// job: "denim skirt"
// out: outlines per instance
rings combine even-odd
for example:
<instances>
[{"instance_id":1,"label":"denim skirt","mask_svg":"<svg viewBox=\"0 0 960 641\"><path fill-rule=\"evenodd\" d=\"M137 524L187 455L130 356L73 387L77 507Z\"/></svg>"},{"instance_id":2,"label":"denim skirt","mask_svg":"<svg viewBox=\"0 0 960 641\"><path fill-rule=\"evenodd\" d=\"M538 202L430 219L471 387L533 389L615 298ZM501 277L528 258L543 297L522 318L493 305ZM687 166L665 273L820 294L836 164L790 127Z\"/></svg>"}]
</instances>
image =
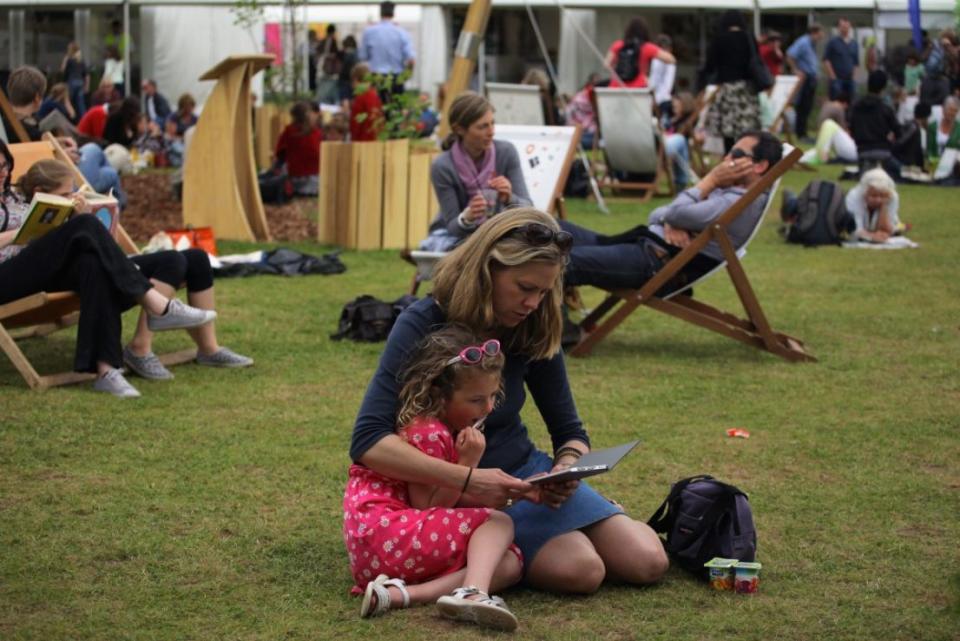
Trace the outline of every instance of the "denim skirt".
<instances>
[{"instance_id":1,"label":"denim skirt","mask_svg":"<svg viewBox=\"0 0 960 641\"><path fill-rule=\"evenodd\" d=\"M521 501L505 511L513 520L515 529L515 537L514 541L523 553L525 575L539 549L550 539L562 534L583 528L617 514L623 514L622 510L590 487L586 482L581 481L575 493L557 509L526 501ZM540 472L548 472L553 466L553 460L542 451L534 450L525 463L518 468L509 472L517 478L526 478Z\"/></svg>"}]
</instances>

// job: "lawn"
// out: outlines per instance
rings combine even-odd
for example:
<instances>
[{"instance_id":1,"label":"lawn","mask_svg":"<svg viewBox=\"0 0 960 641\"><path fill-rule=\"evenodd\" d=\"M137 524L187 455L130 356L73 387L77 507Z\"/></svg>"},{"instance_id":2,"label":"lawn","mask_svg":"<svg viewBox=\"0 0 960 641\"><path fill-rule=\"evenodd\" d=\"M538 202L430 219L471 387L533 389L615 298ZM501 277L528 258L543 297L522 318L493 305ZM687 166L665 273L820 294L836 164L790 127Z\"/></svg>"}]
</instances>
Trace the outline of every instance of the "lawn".
<instances>
[{"instance_id":1,"label":"lawn","mask_svg":"<svg viewBox=\"0 0 960 641\"><path fill-rule=\"evenodd\" d=\"M638 311L588 358L568 362L573 390L596 447L639 437L644 444L614 472L593 484L646 520L676 479L706 471L749 492L759 534L760 594L750 598L715 592L676 569L651 589L607 586L590 598L568 598L516 588L504 594L520 621L517 639L773 639L786 640L956 639L960 628L960 439L960 283L960 208L955 190L906 186L901 189L901 215L921 249L889 252L786 246L777 235L776 215L766 221L743 263L774 328L802 338L820 362L795 365L647 309ZM93 393L87 385L32 393L5 359L0 362L0 639L357 639L485 638L496 635L443 622L430 607L360 621L340 536L341 501L352 422L381 346L329 341L343 304L362 292L393 300L406 289L412 271L391 252L345 252L346 274L285 279L270 277L217 281L220 341L257 359L254 369L221 372L192 365L177 367L171 383L135 381L144 398L124 402ZM642 222L651 206L612 202L613 215L603 216L590 202L572 201L569 206L573 221L612 232ZM26 344L27 353L47 372L69 367L74 347L70 331ZM697 297L733 310L737 301L726 275L720 273L696 290ZM525 415L540 445L549 441L531 403ZM184 333L158 339L160 350L188 346ZM814 175L794 171L785 182L796 190ZM747 428L748 440L727 438L728 427ZM222 243L225 251L247 250L248 244ZM324 249L308 243L297 247L316 254Z\"/></svg>"}]
</instances>

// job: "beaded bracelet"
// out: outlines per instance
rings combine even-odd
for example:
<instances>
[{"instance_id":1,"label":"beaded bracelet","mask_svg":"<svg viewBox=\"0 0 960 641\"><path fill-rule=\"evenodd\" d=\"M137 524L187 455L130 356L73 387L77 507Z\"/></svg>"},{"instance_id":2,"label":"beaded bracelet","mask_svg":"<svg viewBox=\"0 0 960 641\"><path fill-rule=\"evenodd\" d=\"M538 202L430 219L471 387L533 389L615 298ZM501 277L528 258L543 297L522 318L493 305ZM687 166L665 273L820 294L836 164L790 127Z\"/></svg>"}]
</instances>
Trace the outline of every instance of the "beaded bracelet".
<instances>
[{"instance_id":1,"label":"beaded bracelet","mask_svg":"<svg viewBox=\"0 0 960 641\"><path fill-rule=\"evenodd\" d=\"M578 460L584 455L579 449L569 446L563 447L555 453L554 462L555 463L563 456L568 454L574 456Z\"/></svg>"}]
</instances>

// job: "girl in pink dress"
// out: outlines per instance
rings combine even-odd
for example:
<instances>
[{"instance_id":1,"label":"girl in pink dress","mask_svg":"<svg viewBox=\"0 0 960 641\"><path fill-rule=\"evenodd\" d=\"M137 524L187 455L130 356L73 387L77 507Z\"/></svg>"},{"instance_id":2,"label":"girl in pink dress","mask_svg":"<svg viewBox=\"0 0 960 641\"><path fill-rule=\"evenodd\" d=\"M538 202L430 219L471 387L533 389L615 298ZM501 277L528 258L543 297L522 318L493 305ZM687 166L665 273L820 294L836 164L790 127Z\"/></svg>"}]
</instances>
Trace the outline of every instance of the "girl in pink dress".
<instances>
[{"instance_id":1,"label":"girl in pink dress","mask_svg":"<svg viewBox=\"0 0 960 641\"><path fill-rule=\"evenodd\" d=\"M522 562L519 550L513 544L513 523L505 513L474 505L469 496L456 489L416 484L385 477L360 464L351 465L344 500L344 537L357 594L364 593L360 617L379 616L394 608L436 601L441 614L449 618L504 630L514 630L518 622L501 598L488 595L491 588L498 591L515 583L521 578ZM402 377L398 418L399 433L408 443L433 457L475 468L486 448L481 424L494 407L499 396L504 359L498 340L482 340L461 327L448 327L427 336L412 357Z\"/></svg>"}]
</instances>

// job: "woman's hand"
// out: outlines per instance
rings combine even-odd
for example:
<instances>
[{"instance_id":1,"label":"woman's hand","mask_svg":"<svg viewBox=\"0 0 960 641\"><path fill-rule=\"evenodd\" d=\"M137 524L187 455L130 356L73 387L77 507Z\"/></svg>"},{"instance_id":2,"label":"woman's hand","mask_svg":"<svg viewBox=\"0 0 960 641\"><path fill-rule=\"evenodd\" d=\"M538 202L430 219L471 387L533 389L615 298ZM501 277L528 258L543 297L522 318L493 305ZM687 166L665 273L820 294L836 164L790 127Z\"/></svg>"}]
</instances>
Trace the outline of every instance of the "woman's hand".
<instances>
[{"instance_id":1,"label":"woman's hand","mask_svg":"<svg viewBox=\"0 0 960 641\"><path fill-rule=\"evenodd\" d=\"M510 202L512 197L512 186L510 182L506 177L501 175L493 178L488 182L489 186L497 191L500 199L505 204Z\"/></svg>"},{"instance_id":2,"label":"woman's hand","mask_svg":"<svg viewBox=\"0 0 960 641\"><path fill-rule=\"evenodd\" d=\"M459 463L471 467L476 467L485 449L485 439L484 434L474 427L468 426L460 431L456 436L455 446L459 456Z\"/></svg>"},{"instance_id":3,"label":"woman's hand","mask_svg":"<svg viewBox=\"0 0 960 641\"><path fill-rule=\"evenodd\" d=\"M75 213L84 214L88 214L92 212L92 207L81 191L76 191L68 197L72 200Z\"/></svg>"},{"instance_id":4,"label":"woman's hand","mask_svg":"<svg viewBox=\"0 0 960 641\"><path fill-rule=\"evenodd\" d=\"M482 194L478 192L470 199L468 206L463 215L464 221L471 224L480 224L485 219L487 211L487 204Z\"/></svg>"},{"instance_id":5,"label":"woman's hand","mask_svg":"<svg viewBox=\"0 0 960 641\"><path fill-rule=\"evenodd\" d=\"M533 485L523 480L516 478L497 468L476 468L472 472L465 495L469 495L471 503L499 509L511 505L515 501L525 498L535 489Z\"/></svg>"}]
</instances>

